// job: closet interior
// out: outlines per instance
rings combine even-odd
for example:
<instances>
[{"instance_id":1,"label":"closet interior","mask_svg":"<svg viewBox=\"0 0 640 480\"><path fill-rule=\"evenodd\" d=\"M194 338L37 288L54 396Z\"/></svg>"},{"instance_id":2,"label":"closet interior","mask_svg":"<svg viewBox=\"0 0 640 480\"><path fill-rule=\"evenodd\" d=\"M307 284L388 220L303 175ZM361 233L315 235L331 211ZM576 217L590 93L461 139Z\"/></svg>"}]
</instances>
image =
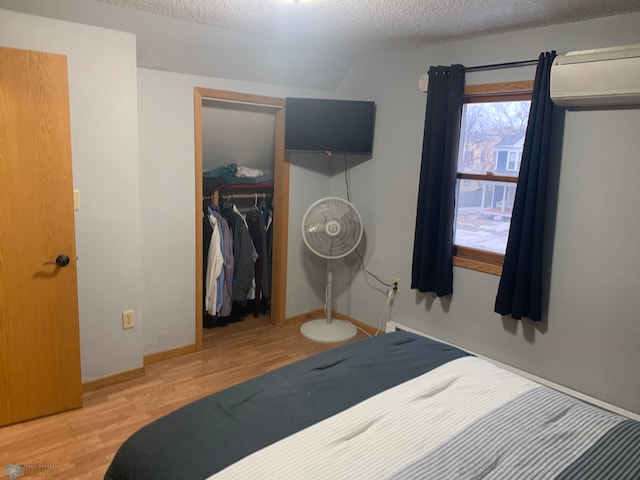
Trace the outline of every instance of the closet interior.
<instances>
[{"instance_id":1,"label":"closet interior","mask_svg":"<svg viewBox=\"0 0 640 480\"><path fill-rule=\"evenodd\" d=\"M275 214L273 205L274 185L275 117L273 109L258 105L210 99L202 99L202 145L203 293L203 328L211 328L242 320L248 317L269 314L271 302L273 243L273 219Z\"/></svg>"}]
</instances>

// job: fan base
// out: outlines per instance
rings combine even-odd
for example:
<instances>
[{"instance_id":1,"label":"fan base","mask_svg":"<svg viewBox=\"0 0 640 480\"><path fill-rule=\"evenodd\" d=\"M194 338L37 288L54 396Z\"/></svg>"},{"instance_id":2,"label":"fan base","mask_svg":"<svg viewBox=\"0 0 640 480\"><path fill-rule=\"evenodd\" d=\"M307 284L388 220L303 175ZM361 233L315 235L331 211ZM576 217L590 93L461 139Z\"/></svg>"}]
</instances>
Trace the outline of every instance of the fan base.
<instances>
[{"instance_id":1,"label":"fan base","mask_svg":"<svg viewBox=\"0 0 640 480\"><path fill-rule=\"evenodd\" d=\"M319 319L305 322L300 329L301 333L306 337L312 340L325 343L340 342L348 340L354 337L357 333L357 329L352 325L345 321L332 319L332 323L327 323L327 319Z\"/></svg>"}]
</instances>

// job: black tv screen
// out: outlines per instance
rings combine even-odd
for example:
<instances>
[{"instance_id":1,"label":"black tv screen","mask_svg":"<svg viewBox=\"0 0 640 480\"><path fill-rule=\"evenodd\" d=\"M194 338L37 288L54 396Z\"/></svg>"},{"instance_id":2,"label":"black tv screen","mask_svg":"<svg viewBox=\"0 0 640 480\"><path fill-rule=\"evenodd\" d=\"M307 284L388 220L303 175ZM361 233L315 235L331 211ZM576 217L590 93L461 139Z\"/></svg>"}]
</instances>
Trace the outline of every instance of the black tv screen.
<instances>
[{"instance_id":1,"label":"black tv screen","mask_svg":"<svg viewBox=\"0 0 640 480\"><path fill-rule=\"evenodd\" d=\"M286 105L285 150L362 154L372 154L375 117L375 103L367 101L297 98L286 98Z\"/></svg>"}]
</instances>

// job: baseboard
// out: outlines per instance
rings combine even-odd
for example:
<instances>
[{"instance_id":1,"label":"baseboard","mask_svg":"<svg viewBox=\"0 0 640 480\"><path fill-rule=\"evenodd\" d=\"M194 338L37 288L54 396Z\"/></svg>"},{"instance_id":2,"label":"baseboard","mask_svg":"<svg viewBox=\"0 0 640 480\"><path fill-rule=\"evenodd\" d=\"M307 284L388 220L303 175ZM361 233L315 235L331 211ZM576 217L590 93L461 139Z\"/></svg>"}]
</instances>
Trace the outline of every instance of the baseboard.
<instances>
[{"instance_id":1,"label":"baseboard","mask_svg":"<svg viewBox=\"0 0 640 480\"><path fill-rule=\"evenodd\" d=\"M286 325L303 323L310 320L325 318L324 308L312 311L286 318L284 324ZM377 331L377 328L353 318L350 317L339 312L334 311L332 314L333 318L350 322L355 326L370 335L375 335ZM380 332L385 333L382 329Z\"/></svg>"},{"instance_id":2,"label":"baseboard","mask_svg":"<svg viewBox=\"0 0 640 480\"><path fill-rule=\"evenodd\" d=\"M84 394L104 387L121 383L130 380L143 377L145 376L145 366L102 377L82 383L82 390Z\"/></svg>"},{"instance_id":3,"label":"baseboard","mask_svg":"<svg viewBox=\"0 0 640 480\"><path fill-rule=\"evenodd\" d=\"M379 330L375 327L343 314L339 312L333 312L333 317L340 320L344 320L350 322L356 327L361 329L368 334L373 336L377 333L384 333L384 330Z\"/></svg>"},{"instance_id":4,"label":"baseboard","mask_svg":"<svg viewBox=\"0 0 640 480\"><path fill-rule=\"evenodd\" d=\"M134 379L144 377L146 372L145 366L190 353L195 352L195 344L192 344L146 355L143 358L143 364L144 366L110 375L86 382L82 383L82 391L85 393L105 387L110 386Z\"/></svg>"},{"instance_id":5,"label":"baseboard","mask_svg":"<svg viewBox=\"0 0 640 480\"><path fill-rule=\"evenodd\" d=\"M145 366L169 359L184 355L190 353L196 352L196 344L191 344L171 349L150 354L143 356L143 363Z\"/></svg>"},{"instance_id":6,"label":"baseboard","mask_svg":"<svg viewBox=\"0 0 640 480\"><path fill-rule=\"evenodd\" d=\"M146 355L143 358L143 367L125 371L86 382L82 384L83 393L124 382L133 379L145 376L145 366L150 365L165 360L191 353L196 351L196 344L192 344ZM284 325L297 324L310 320L321 318L325 316L324 309L319 309L290 317L285 319ZM343 314L339 312L332 312L334 318L347 321L370 335L375 335L377 331L375 327Z\"/></svg>"},{"instance_id":7,"label":"baseboard","mask_svg":"<svg viewBox=\"0 0 640 480\"><path fill-rule=\"evenodd\" d=\"M283 325L289 325L303 323L310 320L321 318L323 318L325 314L323 309L316 310L289 317L284 319Z\"/></svg>"}]
</instances>

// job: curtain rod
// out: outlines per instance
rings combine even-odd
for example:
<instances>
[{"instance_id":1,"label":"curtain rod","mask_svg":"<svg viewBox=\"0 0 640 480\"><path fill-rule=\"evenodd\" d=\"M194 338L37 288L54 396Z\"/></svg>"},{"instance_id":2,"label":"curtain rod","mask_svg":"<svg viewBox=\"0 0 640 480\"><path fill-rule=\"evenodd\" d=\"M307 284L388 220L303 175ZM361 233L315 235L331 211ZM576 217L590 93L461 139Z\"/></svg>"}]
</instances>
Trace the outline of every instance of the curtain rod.
<instances>
[{"instance_id":1,"label":"curtain rod","mask_svg":"<svg viewBox=\"0 0 640 480\"><path fill-rule=\"evenodd\" d=\"M521 67L533 65L537 65L539 59L531 59L533 60L518 61L477 66L465 68L466 73L467 72L481 71L490 70L501 69Z\"/></svg>"}]
</instances>

